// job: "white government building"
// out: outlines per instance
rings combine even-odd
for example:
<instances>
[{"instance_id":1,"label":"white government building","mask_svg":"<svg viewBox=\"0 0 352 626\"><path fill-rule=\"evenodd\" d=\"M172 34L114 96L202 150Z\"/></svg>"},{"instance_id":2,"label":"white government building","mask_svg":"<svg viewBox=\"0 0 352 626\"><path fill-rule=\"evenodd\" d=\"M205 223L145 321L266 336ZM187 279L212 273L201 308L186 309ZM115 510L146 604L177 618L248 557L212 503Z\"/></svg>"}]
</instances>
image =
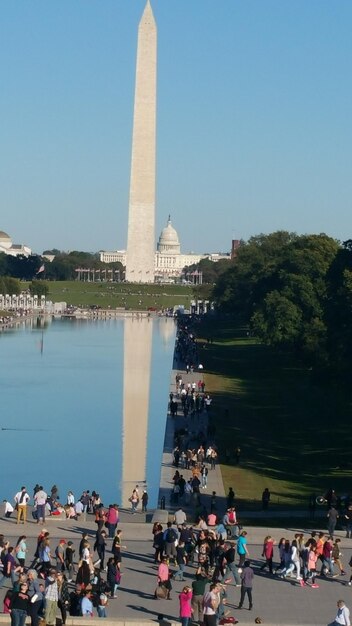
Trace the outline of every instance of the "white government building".
<instances>
[{"instance_id":1,"label":"white government building","mask_svg":"<svg viewBox=\"0 0 352 626\"><path fill-rule=\"evenodd\" d=\"M155 254L155 280L177 278L181 276L184 268L193 264L197 264L202 259L209 259L216 262L220 259L230 259L230 254L196 254L192 253L186 254L182 254L178 233L172 225L171 220L169 215L167 225L161 232ZM119 262L126 266L126 250L100 251L100 258L101 262L107 263Z\"/></svg>"},{"instance_id":2,"label":"white government building","mask_svg":"<svg viewBox=\"0 0 352 626\"><path fill-rule=\"evenodd\" d=\"M0 231L0 253L4 253L11 256L17 256L22 255L28 257L32 254L31 248L22 244L13 244L11 239L9 235L3 231Z\"/></svg>"}]
</instances>

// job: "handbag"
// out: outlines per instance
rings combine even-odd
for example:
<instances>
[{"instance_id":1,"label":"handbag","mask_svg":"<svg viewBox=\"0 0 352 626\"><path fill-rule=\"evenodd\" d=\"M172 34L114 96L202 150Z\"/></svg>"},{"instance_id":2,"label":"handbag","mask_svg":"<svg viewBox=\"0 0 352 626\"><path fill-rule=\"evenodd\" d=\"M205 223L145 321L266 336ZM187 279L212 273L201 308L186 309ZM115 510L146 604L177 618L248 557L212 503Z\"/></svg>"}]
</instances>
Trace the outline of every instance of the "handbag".
<instances>
[{"instance_id":1,"label":"handbag","mask_svg":"<svg viewBox=\"0 0 352 626\"><path fill-rule=\"evenodd\" d=\"M156 588L155 593L155 598L158 599L166 599L168 594L168 592L167 588L163 585L160 585Z\"/></svg>"}]
</instances>

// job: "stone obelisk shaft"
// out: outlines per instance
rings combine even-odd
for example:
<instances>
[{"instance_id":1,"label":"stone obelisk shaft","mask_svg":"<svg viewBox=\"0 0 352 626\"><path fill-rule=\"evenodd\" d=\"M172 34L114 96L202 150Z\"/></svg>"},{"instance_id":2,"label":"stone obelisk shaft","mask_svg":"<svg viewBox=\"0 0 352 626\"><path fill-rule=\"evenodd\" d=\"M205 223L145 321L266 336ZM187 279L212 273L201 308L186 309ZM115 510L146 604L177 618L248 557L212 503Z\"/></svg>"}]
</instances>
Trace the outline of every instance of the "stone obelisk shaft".
<instances>
[{"instance_id":1,"label":"stone obelisk shaft","mask_svg":"<svg viewBox=\"0 0 352 626\"><path fill-rule=\"evenodd\" d=\"M126 280L132 282L154 282L155 236L155 176L156 136L156 84L157 62L157 31L152 9L148 0L139 27L138 40L135 95L130 189L126 273Z\"/></svg>"}]
</instances>

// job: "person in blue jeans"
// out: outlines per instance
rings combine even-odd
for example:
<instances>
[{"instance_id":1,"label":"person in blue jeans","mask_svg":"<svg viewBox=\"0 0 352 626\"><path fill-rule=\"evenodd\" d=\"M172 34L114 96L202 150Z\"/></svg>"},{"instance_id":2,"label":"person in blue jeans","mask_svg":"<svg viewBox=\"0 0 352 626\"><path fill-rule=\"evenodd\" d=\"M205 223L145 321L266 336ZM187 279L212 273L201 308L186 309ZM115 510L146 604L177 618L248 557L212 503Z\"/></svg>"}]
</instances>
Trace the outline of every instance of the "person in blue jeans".
<instances>
[{"instance_id":1,"label":"person in blue jeans","mask_svg":"<svg viewBox=\"0 0 352 626\"><path fill-rule=\"evenodd\" d=\"M247 533L246 531L242 531L237 541L237 553L239 557L239 562L238 566L242 568L247 557L248 559L249 553L247 547Z\"/></svg>"},{"instance_id":2,"label":"person in blue jeans","mask_svg":"<svg viewBox=\"0 0 352 626\"><path fill-rule=\"evenodd\" d=\"M186 561L185 543L180 541L179 544L176 549L176 562L179 568L174 577L175 581L176 580L184 581L184 573Z\"/></svg>"},{"instance_id":3,"label":"person in blue jeans","mask_svg":"<svg viewBox=\"0 0 352 626\"><path fill-rule=\"evenodd\" d=\"M28 587L27 583L22 583L18 592L14 592L11 601L11 626L25 626L26 618L29 611L30 605L30 600L28 591Z\"/></svg>"},{"instance_id":4,"label":"person in blue jeans","mask_svg":"<svg viewBox=\"0 0 352 626\"><path fill-rule=\"evenodd\" d=\"M235 560L236 554L234 546L231 545L225 553L226 566L225 577L225 581L226 584L231 582L231 578L228 578L229 574L232 574L234 578L236 586L241 586L241 581L237 566L236 567Z\"/></svg>"},{"instance_id":5,"label":"person in blue jeans","mask_svg":"<svg viewBox=\"0 0 352 626\"><path fill-rule=\"evenodd\" d=\"M107 616L106 608L108 603L108 599L106 594L105 593L101 593L99 597L97 608L98 616L100 618L106 618Z\"/></svg>"}]
</instances>

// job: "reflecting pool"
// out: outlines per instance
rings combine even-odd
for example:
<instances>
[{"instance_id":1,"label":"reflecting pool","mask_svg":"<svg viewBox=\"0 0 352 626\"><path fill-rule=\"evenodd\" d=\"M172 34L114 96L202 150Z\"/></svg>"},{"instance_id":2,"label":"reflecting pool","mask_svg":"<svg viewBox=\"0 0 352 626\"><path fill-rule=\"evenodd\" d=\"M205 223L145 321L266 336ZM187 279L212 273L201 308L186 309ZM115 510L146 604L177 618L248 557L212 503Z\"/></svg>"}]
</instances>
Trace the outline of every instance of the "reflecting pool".
<instances>
[{"instance_id":1,"label":"reflecting pool","mask_svg":"<svg viewBox=\"0 0 352 626\"><path fill-rule=\"evenodd\" d=\"M0 469L2 491L0 497L11 499L21 485L25 485L32 496L32 487L38 482L50 491L52 485L57 484L62 502L70 489L78 498L84 489L95 490L100 493L105 506L114 501L126 507L134 485L147 486L150 507L156 506L170 381L176 328L172 318L127 317L109 321L53 320L41 327L44 321L24 325L14 331L5 331L0 334L0 387L1 401L0 434L1 440Z\"/></svg>"}]
</instances>

